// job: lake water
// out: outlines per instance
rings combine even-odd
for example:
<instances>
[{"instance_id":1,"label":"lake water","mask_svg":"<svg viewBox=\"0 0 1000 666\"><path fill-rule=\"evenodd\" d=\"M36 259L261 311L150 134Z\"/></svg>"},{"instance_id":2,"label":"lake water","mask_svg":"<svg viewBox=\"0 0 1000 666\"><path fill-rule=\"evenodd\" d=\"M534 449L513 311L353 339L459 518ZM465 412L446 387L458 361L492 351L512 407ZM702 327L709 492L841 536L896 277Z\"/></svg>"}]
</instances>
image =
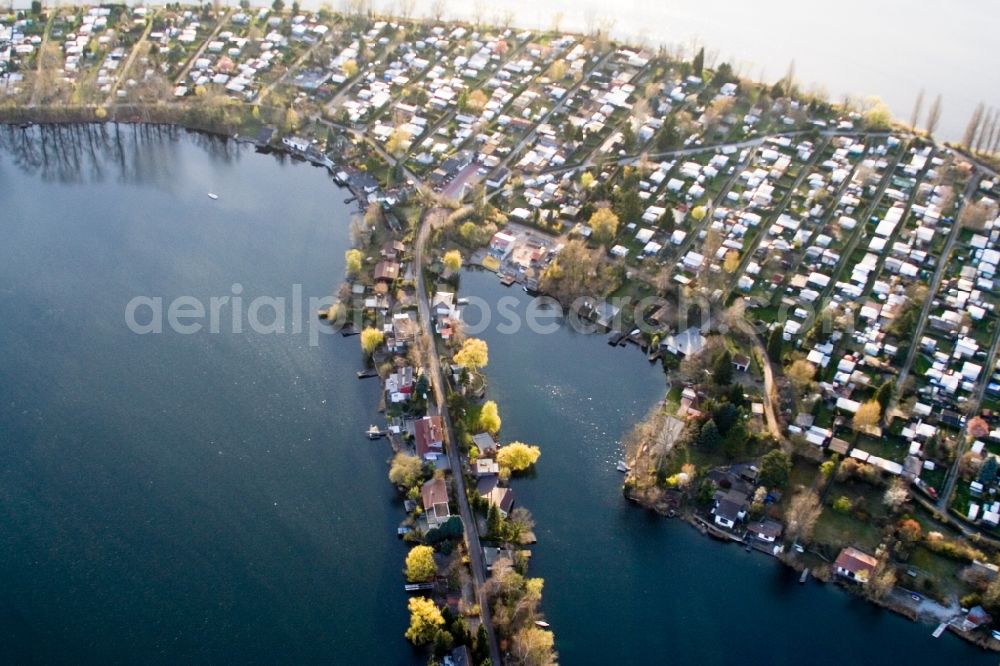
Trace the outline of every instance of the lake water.
<instances>
[{"instance_id":1,"label":"lake water","mask_svg":"<svg viewBox=\"0 0 1000 666\"><path fill-rule=\"evenodd\" d=\"M0 663L250 663L412 663L412 653L402 635L407 619L401 569L406 548L394 537L402 512L386 479L387 444L370 444L362 433L376 416L378 385L353 378L361 362L357 338L324 337L311 347L307 335L269 335L224 333L136 335L125 324L124 307L134 296L227 296L239 282L245 296L286 296L299 283L305 295L324 296L342 279L350 210L325 171L256 154L246 147L176 131L173 137L133 128L62 132L42 143L36 128L26 135L0 128L0 323Z\"/></svg>"},{"instance_id":2,"label":"lake water","mask_svg":"<svg viewBox=\"0 0 1000 666\"><path fill-rule=\"evenodd\" d=\"M489 343L488 396L499 403L503 441L518 440L538 444L543 451L533 478L514 480L518 503L533 512L539 544L532 550L531 574L545 579L542 607L554 629L563 664L727 664L741 662L756 664L932 663L993 664L996 658L949 635L933 640L930 626L913 623L826 584L797 584L798 575L765 555L709 540L682 521L670 520L628 504L621 495L622 476L614 467L621 454L619 438L664 395L663 373L633 348L611 348L602 335L583 335L564 327L551 334L535 333L524 326L516 336L498 332L502 319L497 316L482 336ZM507 308L523 317L528 296L521 290L504 288L492 273L466 271L462 277L462 293L495 303L501 298L515 298L518 305ZM479 320L470 312L470 325Z\"/></svg>"},{"instance_id":3,"label":"lake water","mask_svg":"<svg viewBox=\"0 0 1000 666\"><path fill-rule=\"evenodd\" d=\"M111 126L72 130L0 131L0 323L0 663L272 663L407 664L416 661L402 635L407 619L400 571L406 548L393 536L402 511L386 478L387 446L368 442L361 433L376 418L377 384L353 379L360 362L357 339L287 334L223 333L136 335L125 324L124 307L135 295L207 298L231 295L239 282L244 296L289 297L297 283L306 296L326 294L342 275L350 211L324 171L185 132ZM603 337L573 333L500 335L492 326L483 335L490 344L489 392L500 403L504 438L538 443L544 451L535 478L515 481L518 498L536 516L538 537L531 573L546 579L544 605L565 664L728 663L864 663L897 659L918 663L996 663L994 658L949 636L933 641L928 626L913 624L828 586L804 585L768 558L709 541L690 528L627 505L620 495L619 438L663 393L663 375L634 351L606 346ZM526 301L523 291L502 288L491 273L464 273L463 294Z\"/></svg>"}]
</instances>

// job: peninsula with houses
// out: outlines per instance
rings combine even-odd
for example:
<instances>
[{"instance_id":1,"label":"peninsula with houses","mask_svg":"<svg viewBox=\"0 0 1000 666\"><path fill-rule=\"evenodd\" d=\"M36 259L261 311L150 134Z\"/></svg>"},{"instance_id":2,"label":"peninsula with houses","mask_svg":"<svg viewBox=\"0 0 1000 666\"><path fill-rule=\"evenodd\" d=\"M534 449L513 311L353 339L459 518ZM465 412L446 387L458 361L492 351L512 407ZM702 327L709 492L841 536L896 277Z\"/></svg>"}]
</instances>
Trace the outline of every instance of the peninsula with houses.
<instances>
[{"instance_id":1,"label":"peninsula with houses","mask_svg":"<svg viewBox=\"0 0 1000 666\"><path fill-rule=\"evenodd\" d=\"M545 447L503 439L500 405L489 399L487 344L463 332L462 270L491 270L503 284L556 299L577 320L664 367L665 399L624 439L624 497L669 516L684 518L707 535L780 559L813 579L842 582L849 591L993 650L1000 646L1000 375L996 370L1000 331L1000 176L996 171L1000 117L978 112L960 146L935 142L939 100L902 127L878 100L832 102L802 93L791 74L772 84L743 79L726 62L706 62L705 52L681 53L617 43L601 30L587 35L357 13L309 12L277 0L272 7L80 5L0 12L0 121L14 125L37 124L56 141L60 123L167 123L222 134L325 167L359 204L335 305L317 314L360 340L365 365L357 378L379 377L385 424L366 433L394 449L388 472L405 508L398 535L412 545L399 581L411 594L406 637L440 664L555 664L555 634L542 613L542 580L528 576L534 523L509 486L511 476L530 470Z\"/></svg>"}]
</instances>

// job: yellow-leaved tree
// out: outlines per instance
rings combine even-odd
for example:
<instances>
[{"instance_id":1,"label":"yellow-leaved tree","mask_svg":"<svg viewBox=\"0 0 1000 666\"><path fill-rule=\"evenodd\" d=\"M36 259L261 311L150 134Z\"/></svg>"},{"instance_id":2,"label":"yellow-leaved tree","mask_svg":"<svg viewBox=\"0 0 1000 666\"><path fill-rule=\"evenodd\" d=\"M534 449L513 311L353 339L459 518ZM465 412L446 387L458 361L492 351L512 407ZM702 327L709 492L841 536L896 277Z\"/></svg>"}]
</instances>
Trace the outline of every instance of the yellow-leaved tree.
<instances>
[{"instance_id":1,"label":"yellow-leaved tree","mask_svg":"<svg viewBox=\"0 0 1000 666\"><path fill-rule=\"evenodd\" d=\"M440 611L432 599L424 597L411 597L408 602L408 606L410 613L410 624L404 636L416 645L427 644L436 638L440 630L444 628L445 621Z\"/></svg>"},{"instance_id":2,"label":"yellow-leaved tree","mask_svg":"<svg viewBox=\"0 0 1000 666\"><path fill-rule=\"evenodd\" d=\"M375 351L384 341L384 334L375 328L367 327L361 332L360 339L362 349L366 355L371 356Z\"/></svg>"},{"instance_id":3,"label":"yellow-leaved tree","mask_svg":"<svg viewBox=\"0 0 1000 666\"><path fill-rule=\"evenodd\" d=\"M476 338L467 338L463 343L461 348L454 356L455 363L462 366L471 372L475 372L484 367L488 364L488 345L484 340Z\"/></svg>"},{"instance_id":4,"label":"yellow-leaved tree","mask_svg":"<svg viewBox=\"0 0 1000 666\"><path fill-rule=\"evenodd\" d=\"M878 425L881 414L881 405L875 400L869 400L859 407L852 420L852 424L855 430L860 431L871 429Z\"/></svg>"},{"instance_id":5,"label":"yellow-leaved tree","mask_svg":"<svg viewBox=\"0 0 1000 666\"><path fill-rule=\"evenodd\" d=\"M350 249L345 252L345 261L346 271L349 276L355 276L360 273L362 266L362 259L363 257L361 251L357 249Z\"/></svg>"},{"instance_id":6,"label":"yellow-leaved tree","mask_svg":"<svg viewBox=\"0 0 1000 666\"><path fill-rule=\"evenodd\" d=\"M500 448L497 454L497 461L500 466L513 472L520 472L528 469L535 464L540 456L540 451L539 447L526 444L521 442L516 441L508 444Z\"/></svg>"},{"instance_id":7,"label":"yellow-leaved tree","mask_svg":"<svg viewBox=\"0 0 1000 666\"><path fill-rule=\"evenodd\" d=\"M460 270L462 265L462 255L457 249L446 252L443 258L443 263L445 268L452 273L454 273Z\"/></svg>"},{"instance_id":8,"label":"yellow-leaved tree","mask_svg":"<svg viewBox=\"0 0 1000 666\"><path fill-rule=\"evenodd\" d=\"M601 243L607 243L615 237L619 224L619 217L609 208L603 207L597 209L592 215L589 221L589 225L593 232L594 239Z\"/></svg>"},{"instance_id":9,"label":"yellow-leaved tree","mask_svg":"<svg viewBox=\"0 0 1000 666\"><path fill-rule=\"evenodd\" d=\"M437 567L434 558L434 551L431 546L423 545L417 545L407 554L405 575L408 581L412 583L429 581L437 572Z\"/></svg>"},{"instance_id":10,"label":"yellow-leaved tree","mask_svg":"<svg viewBox=\"0 0 1000 666\"><path fill-rule=\"evenodd\" d=\"M484 403L480 411L479 422L480 427L485 431L495 434L500 430L501 424L501 420L499 416L497 404L492 400Z\"/></svg>"}]
</instances>

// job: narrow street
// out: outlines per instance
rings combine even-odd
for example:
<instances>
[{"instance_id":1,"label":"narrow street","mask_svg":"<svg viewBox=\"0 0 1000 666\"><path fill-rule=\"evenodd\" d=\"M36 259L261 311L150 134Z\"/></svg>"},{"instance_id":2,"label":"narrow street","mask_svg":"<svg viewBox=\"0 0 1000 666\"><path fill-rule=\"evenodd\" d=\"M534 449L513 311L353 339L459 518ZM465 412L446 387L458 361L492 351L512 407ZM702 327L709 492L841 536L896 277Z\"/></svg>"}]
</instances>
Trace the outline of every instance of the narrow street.
<instances>
[{"instance_id":1,"label":"narrow street","mask_svg":"<svg viewBox=\"0 0 1000 666\"><path fill-rule=\"evenodd\" d=\"M425 361L433 389L436 412L442 416L446 433L446 451L451 469L461 518L465 527L466 544L480 609L481 619L486 627L492 663L502 665L488 601L483 597L486 578L486 571L476 518L469 503L464 474L464 468L455 438L444 389L444 380L433 336L430 311L423 271L424 263L424 249L435 221L448 214L447 209L433 208L424 212L415 242L414 260L417 283L418 307L421 329L428 337L429 347Z\"/></svg>"}]
</instances>

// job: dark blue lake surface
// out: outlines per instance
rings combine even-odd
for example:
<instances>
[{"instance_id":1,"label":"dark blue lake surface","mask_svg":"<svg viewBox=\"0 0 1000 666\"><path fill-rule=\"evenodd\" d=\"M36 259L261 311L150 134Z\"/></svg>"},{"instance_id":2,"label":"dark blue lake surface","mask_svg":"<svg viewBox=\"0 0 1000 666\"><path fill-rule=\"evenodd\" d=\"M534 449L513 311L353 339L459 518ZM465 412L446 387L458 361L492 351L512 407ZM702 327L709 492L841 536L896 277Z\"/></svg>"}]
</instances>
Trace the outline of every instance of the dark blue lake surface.
<instances>
[{"instance_id":1,"label":"dark blue lake surface","mask_svg":"<svg viewBox=\"0 0 1000 666\"><path fill-rule=\"evenodd\" d=\"M583 335L563 326L551 334L539 334L524 325L515 336L497 331L510 320L494 311L489 329L480 335L489 342L488 395L499 403L503 441L519 440L540 445L542 452L534 477L514 481L518 502L533 512L539 541L531 561L531 574L545 579L542 607L554 629L562 664L893 664L996 664L996 658L949 635L933 640L931 626L913 623L828 585L797 583L798 575L766 556L712 541L680 521L666 519L626 503L621 494L622 475L614 467L621 454L619 438L665 394L664 373L633 348L609 347L603 335ZM517 301L505 310L524 318L529 297L516 287L504 288L492 273L466 270L462 277L462 293L494 303L505 297ZM470 309L469 323L479 323L475 311Z\"/></svg>"},{"instance_id":2,"label":"dark blue lake surface","mask_svg":"<svg viewBox=\"0 0 1000 666\"><path fill-rule=\"evenodd\" d=\"M0 147L0 576L0 662L153 662L412 663L412 653L402 635L408 621L400 572L406 548L394 537L401 510L385 477L388 447L366 441L363 432L376 416L378 385L353 378L361 362L358 339L326 336L310 347L307 335L232 334L231 319L223 317L222 333L135 335L125 324L124 309L132 297L227 296L241 283L246 301L261 295L290 298L295 284L308 296L325 296L341 281L351 211L324 171L255 154L251 149L187 133L107 127L63 132L42 142L38 130L6 135Z\"/></svg>"},{"instance_id":3,"label":"dark blue lake surface","mask_svg":"<svg viewBox=\"0 0 1000 666\"><path fill-rule=\"evenodd\" d=\"M321 337L316 347L302 334L232 334L231 317L222 316L222 333L136 335L125 325L125 305L136 296L207 299L231 295L239 282L245 301L261 295L291 299L298 283L305 298L328 294L341 279L350 211L325 172L184 132L110 128L19 133L0 128L0 633L0 663L261 663L405 664L416 661L402 635L407 619L400 571L406 548L393 536L402 512L386 479L387 446L369 443L361 433L376 418L377 384L353 379L361 362L357 338ZM620 494L618 438L663 394L663 375L636 353L564 329L542 336L525 329L515 336L488 330L490 395L500 403L504 438L538 443L544 451L535 478L515 482L520 502L534 512L540 541L530 567L546 580L544 605L564 664L735 663L995 663L995 659L948 636L933 640L930 629L876 609L829 586L804 585L767 558L706 540L690 528L627 506ZM526 301L523 291L502 288L491 274L464 273L462 294Z\"/></svg>"}]
</instances>

